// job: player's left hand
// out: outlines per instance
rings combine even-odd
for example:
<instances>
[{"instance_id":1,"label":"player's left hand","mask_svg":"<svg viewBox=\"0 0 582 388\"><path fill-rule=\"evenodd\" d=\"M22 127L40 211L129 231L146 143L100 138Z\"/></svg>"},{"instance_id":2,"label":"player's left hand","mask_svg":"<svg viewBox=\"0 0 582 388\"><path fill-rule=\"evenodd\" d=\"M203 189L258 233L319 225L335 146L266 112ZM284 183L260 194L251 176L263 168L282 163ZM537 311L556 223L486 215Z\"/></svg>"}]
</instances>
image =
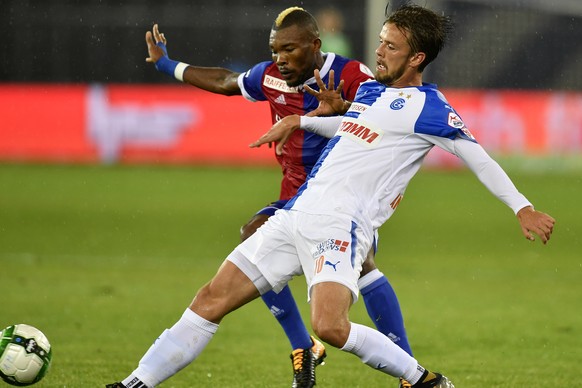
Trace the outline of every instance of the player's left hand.
<instances>
[{"instance_id":1,"label":"player's left hand","mask_svg":"<svg viewBox=\"0 0 582 388\"><path fill-rule=\"evenodd\" d=\"M300 127L300 116L296 115L291 115L283 118L277 122L263 135L256 141L248 145L252 148L260 147L260 145L273 142L277 142L275 151L277 155L282 155L283 151L283 147L294 131Z\"/></svg>"},{"instance_id":2,"label":"player's left hand","mask_svg":"<svg viewBox=\"0 0 582 388\"><path fill-rule=\"evenodd\" d=\"M340 81L337 88L335 88L334 77L334 70L330 70L328 85L326 86L321 77L319 70L315 69L314 72L314 77L319 88L319 91L317 91L307 85L304 86L307 92L317 98L319 104L317 108L305 115L308 116L326 116L340 114L344 114L348 109L350 104L342 98L341 93L343 88L344 82L343 80Z\"/></svg>"},{"instance_id":3,"label":"player's left hand","mask_svg":"<svg viewBox=\"0 0 582 388\"><path fill-rule=\"evenodd\" d=\"M147 30L145 37L149 55L145 62L155 63L162 57L167 55L166 47L167 41L163 33L160 34L158 24L154 24L151 32Z\"/></svg>"},{"instance_id":4,"label":"player's left hand","mask_svg":"<svg viewBox=\"0 0 582 388\"><path fill-rule=\"evenodd\" d=\"M532 206L528 206L518 210L517 217L521 226L522 232L526 238L531 241L535 241L534 233L539 236L544 244L548 242L553 231L555 219L547 214L534 210Z\"/></svg>"}]
</instances>

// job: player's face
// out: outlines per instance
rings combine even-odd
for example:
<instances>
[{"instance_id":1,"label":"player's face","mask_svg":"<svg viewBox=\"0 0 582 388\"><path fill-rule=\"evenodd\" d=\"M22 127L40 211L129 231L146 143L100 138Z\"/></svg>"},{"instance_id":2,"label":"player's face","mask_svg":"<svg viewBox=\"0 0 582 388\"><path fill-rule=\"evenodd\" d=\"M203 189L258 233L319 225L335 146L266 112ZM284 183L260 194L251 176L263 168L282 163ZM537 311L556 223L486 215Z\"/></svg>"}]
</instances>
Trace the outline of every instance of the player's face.
<instances>
[{"instance_id":1,"label":"player's face","mask_svg":"<svg viewBox=\"0 0 582 388\"><path fill-rule=\"evenodd\" d=\"M375 77L377 81L389 86L396 86L403 77L406 72L410 70L409 64L413 54L405 35L393 24L385 23L380 33L380 44L376 50L376 73Z\"/></svg>"},{"instance_id":2,"label":"player's face","mask_svg":"<svg viewBox=\"0 0 582 388\"><path fill-rule=\"evenodd\" d=\"M291 26L286 28L275 31L271 31L270 40L270 47L272 54L273 60L276 64L283 78L286 82L288 86L292 87L300 85L312 77L317 65L317 55L319 52L321 43L319 39L315 38L308 32L303 30L297 26Z\"/></svg>"}]
</instances>

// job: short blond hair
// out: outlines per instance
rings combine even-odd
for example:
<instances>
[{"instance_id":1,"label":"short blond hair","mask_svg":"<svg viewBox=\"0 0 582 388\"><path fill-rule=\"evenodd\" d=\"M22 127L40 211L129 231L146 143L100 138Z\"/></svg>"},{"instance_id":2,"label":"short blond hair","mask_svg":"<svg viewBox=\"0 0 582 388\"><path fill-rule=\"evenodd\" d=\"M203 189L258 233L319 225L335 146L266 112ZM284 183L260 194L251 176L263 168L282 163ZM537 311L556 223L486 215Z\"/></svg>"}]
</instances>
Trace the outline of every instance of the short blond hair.
<instances>
[{"instance_id":1,"label":"short blond hair","mask_svg":"<svg viewBox=\"0 0 582 388\"><path fill-rule=\"evenodd\" d=\"M290 7L280 12L276 19L275 18L274 26L278 28L280 27L283 21L291 12L296 11L302 11L307 12L303 8L295 6L296 7Z\"/></svg>"},{"instance_id":2,"label":"short blond hair","mask_svg":"<svg viewBox=\"0 0 582 388\"><path fill-rule=\"evenodd\" d=\"M298 26L312 37L319 38L319 29L318 24L314 16L304 9L296 6L294 7L290 7L279 13L273 24L272 29L274 32L292 26Z\"/></svg>"}]
</instances>

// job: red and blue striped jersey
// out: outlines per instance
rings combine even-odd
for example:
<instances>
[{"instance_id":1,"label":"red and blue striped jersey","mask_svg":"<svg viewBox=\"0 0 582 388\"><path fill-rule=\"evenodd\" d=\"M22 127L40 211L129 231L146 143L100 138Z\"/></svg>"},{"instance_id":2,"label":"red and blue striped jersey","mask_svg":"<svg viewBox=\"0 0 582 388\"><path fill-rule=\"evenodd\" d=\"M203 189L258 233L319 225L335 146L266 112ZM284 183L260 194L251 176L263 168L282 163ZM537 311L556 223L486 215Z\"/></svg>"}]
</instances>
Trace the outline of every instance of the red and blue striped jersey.
<instances>
[{"instance_id":1,"label":"red and blue striped jersey","mask_svg":"<svg viewBox=\"0 0 582 388\"><path fill-rule=\"evenodd\" d=\"M244 97L251 101L268 101L271 109L272 122L274 123L286 116L296 114L303 115L317 108L318 100L305 91L302 85L295 87L289 87L282 77L274 61L266 61L258 64L239 76L238 83ZM330 140L302 129L294 132L286 144L282 155L275 155L281 167L283 175L279 199L288 199L294 196L309 174L327 143ZM324 64L320 70L320 74L324 83L328 84L330 70L334 70L334 79L336 88L340 80L344 80L344 86L342 92L343 98L353 102L358 88L361 83L373 77L371 72L363 63L331 53L326 53ZM314 89L319 90L314 76L304 83Z\"/></svg>"}]
</instances>

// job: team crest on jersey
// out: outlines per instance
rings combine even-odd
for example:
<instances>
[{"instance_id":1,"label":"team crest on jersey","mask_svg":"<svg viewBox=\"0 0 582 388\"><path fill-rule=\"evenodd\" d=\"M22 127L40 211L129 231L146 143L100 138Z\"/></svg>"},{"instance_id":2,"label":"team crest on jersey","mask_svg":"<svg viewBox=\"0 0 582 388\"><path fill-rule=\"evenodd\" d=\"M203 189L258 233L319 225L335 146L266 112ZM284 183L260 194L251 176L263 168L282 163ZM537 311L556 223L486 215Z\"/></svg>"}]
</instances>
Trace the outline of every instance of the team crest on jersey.
<instances>
[{"instance_id":1,"label":"team crest on jersey","mask_svg":"<svg viewBox=\"0 0 582 388\"><path fill-rule=\"evenodd\" d=\"M462 131L467 137L475 141L475 137L473 136L459 116L454 112L449 112L448 119L448 125L456 129L458 129Z\"/></svg>"},{"instance_id":2,"label":"team crest on jersey","mask_svg":"<svg viewBox=\"0 0 582 388\"><path fill-rule=\"evenodd\" d=\"M316 245L315 249L312 253L314 259L320 256L324 253L328 251L334 251L345 252L350 244L348 241L344 241L335 239L328 239Z\"/></svg>"},{"instance_id":3,"label":"team crest on jersey","mask_svg":"<svg viewBox=\"0 0 582 388\"><path fill-rule=\"evenodd\" d=\"M390 108L393 110L399 110L403 108L406 102L406 100L402 98L397 98L390 104Z\"/></svg>"},{"instance_id":4,"label":"team crest on jersey","mask_svg":"<svg viewBox=\"0 0 582 388\"><path fill-rule=\"evenodd\" d=\"M380 141L383 135L383 131L380 129L366 123L360 120L357 121L347 117L343 119L337 134L348 137L355 141L368 147L375 147Z\"/></svg>"},{"instance_id":5,"label":"team crest on jersey","mask_svg":"<svg viewBox=\"0 0 582 388\"><path fill-rule=\"evenodd\" d=\"M269 75L265 75L265 77L263 81L263 85L268 88L276 90L287 93L298 93L298 87L289 87L285 81L281 79Z\"/></svg>"}]
</instances>

